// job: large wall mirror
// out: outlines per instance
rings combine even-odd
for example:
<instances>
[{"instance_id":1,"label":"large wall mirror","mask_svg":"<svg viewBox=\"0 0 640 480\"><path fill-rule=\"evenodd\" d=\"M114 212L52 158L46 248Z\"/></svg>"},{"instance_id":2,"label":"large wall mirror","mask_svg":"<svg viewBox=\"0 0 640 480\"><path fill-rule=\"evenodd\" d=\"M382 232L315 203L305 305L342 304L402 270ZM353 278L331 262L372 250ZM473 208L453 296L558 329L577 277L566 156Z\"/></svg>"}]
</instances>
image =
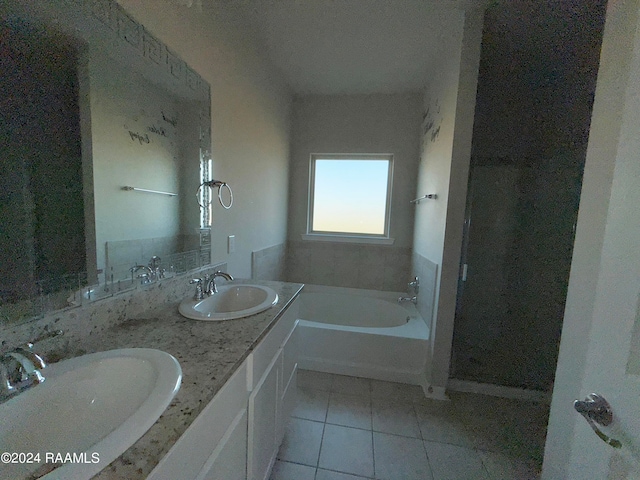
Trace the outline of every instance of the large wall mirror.
<instances>
[{"instance_id":1,"label":"large wall mirror","mask_svg":"<svg viewBox=\"0 0 640 480\"><path fill-rule=\"evenodd\" d=\"M0 32L0 119L1 152L0 175L0 322L21 322L52 310L113 294L147 281L142 275L153 256L164 277L210 263L210 210L201 208L195 196L202 181L211 178L210 85L113 0L40 0L29 2L2 2Z\"/></svg>"}]
</instances>

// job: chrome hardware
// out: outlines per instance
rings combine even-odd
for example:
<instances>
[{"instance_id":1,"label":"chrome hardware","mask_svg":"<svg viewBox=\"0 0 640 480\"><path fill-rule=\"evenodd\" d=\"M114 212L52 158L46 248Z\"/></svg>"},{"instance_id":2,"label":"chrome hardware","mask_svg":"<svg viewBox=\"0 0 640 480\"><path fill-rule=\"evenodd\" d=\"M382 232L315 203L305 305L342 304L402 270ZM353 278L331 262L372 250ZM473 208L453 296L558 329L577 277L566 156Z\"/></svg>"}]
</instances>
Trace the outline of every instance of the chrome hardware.
<instances>
[{"instance_id":1,"label":"chrome hardware","mask_svg":"<svg viewBox=\"0 0 640 480\"><path fill-rule=\"evenodd\" d=\"M614 448L621 448L622 444L620 441L612 438L602 432L597 425L608 426L612 424L613 420L613 412L611 406L605 398L595 393L590 393L584 401L575 400L573 405L576 411L582 415L587 421L598 437L606 443Z\"/></svg>"},{"instance_id":2,"label":"chrome hardware","mask_svg":"<svg viewBox=\"0 0 640 480\"><path fill-rule=\"evenodd\" d=\"M223 277L228 281L232 281L233 277L229 274L225 272L219 271L215 271L212 275L206 274L203 279L197 278L192 279L189 283L196 285L196 292L194 296L194 300L200 300L204 299L204 294L210 296L218 292L218 290L215 281L216 277Z\"/></svg>"},{"instance_id":3,"label":"chrome hardware","mask_svg":"<svg viewBox=\"0 0 640 480\"><path fill-rule=\"evenodd\" d=\"M607 426L611 424L613 420L613 414L610 405L604 398L599 396L598 394L592 393L583 401L578 400L574 401L574 407L577 412L584 416L588 417L596 423L603 426Z\"/></svg>"},{"instance_id":4,"label":"chrome hardware","mask_svg":"<svg viewBox=\"0 0 640 480\"><path fill-rule=\"evenodd\" d=\"M223 277L228 281L232 281L233 277L229 274L225 272L219 270L209 277L205 276L205 284L204 293L210 295L214 294L218 292L217 287L215 282L215 278L219 277Z\"/></svg>"},{"instance_id":5,"label":"chrome hardware","mask_svg":"<svg viewBox=\"0 0 640 480\"><path fill-rule=\"evenodd\" d=\"M193 298L195 300L203 300L204 298L203 285L203 280L199 278L194 278L189 281L189 284L195 284L196 286L196 291Z\"/></svg>"},{"instance_id":6,"label":"chrome hardware","mask_svg":"<svg viewBox=\"0 0 640 480\"><path fill-rule=\"evenodd\" d=\"M415 276L413 280L412 281L408 283L408 288L413 290L416 295L419 293L419 277Z\"/></svg>"},{"instance_id":7,"label":"chrome hardware","mask_svg":"<svg viewBox=\"0 0 640 480\"><path fill-rule=\"evenodd\" d=\"M437 199L437 194L426 194L422 196L410 201L410 203L419 203L421 200L426 199Z\"/></svg>"},{"instance_id":8,"label":"chrome hardware","mask_svg":"<svg viewBox=\"0 0 640 480\"><path fill-rule=\"evenodd\" d=\"M141 284L147 284L151 282L151 277L153 273L149 266L141 265L137 264L130 268L132 274L137 272L141 270L147 270L143 273L136 276L141 280Z\"/></svg>"},{"instance_id":9,"label":"chrome hardware","mask_svg":"<svg viewBox=\"0 0 640 480\"><path fill-rule=\"evenodd\" d=\"M46 364L41 356L31 350L32 344L27 344L27 348L19 347L14 350L3 355L0 359L0 401L4 401L21 392L45 381L45 379L40 370L45 368Z\"/></svg>"},{"instance_id":10,"label":"chrome hardware","mask_svg":"<svg viewBox=\"0 0 640 480\"><path fill-rule=\"evenodd\" d=\"M136 264L129 269L132 275L144 269L144 272L137 275L137 277L143 285L148 284L165 277L165 269L160 267L161 262L161 258L155 255L149 260L148 266Z\"/></svg>"},{"instance_id":11,"label":"chrome hardware","mask_svg":"<svg viewBox=\"0 0 640 480\"><path fill-rule=\"evenodd\" d=\"M218 188L218 200L222 207L226 209L230 209L233 204L233 193L231 188L226 182L217 180L210 180L202 183L199 187L196 193L200 207L206 209L211 202L210 198L204 205L200 202L202 198L201 191L202 187L208 187L212 189L216 187ZM225 204L222 198L222 190L225 186L229 193L229 200L228 204Z\"/></svg>"},{"instance_id":12,"label":"chrome hardware","mask_svg":"<svg viewBox=\"0 0 640 480\"><path fill-rule=\"evenodd\" d=\"M16 390L10 378L8 370L3 360L5 359L0 359L0 401L11 396Z\"/></svg>"},{"instance_id":13,"label":"chrome hardware","mask_svg":"<svg viewBox=\"0 0 640 480\"><path fill-rule=\"evenodd\" d=\"M399 297L397 301L399 302L397 303L411 302L417 305L417 296L413 295L415 296L409 297Z\"/></svg>"},{"instance_id":14,"label":"chrome hardware","mask_svg":"<svg viewBox=\"0 0 640 480\"><path fill-rule=\"evenodd\" d=\"M165 269L161 267L161 258L155 255L151 259L148 265L155 280L159 280L160 279L165 278Z\"/></svg>"},{"instance_id":15,"label":"chrome hardware","mask_svg":"<svg viewBox=\"0 0 640 480\"><path fill-rule=\"evenodd\" d=\"M44 369L47 365L43 358L32 350L33 346L33 343L28 343L27 348L19 347L9 354L16 354L22 357L30 362L30 364L34 366L34 369Z\"/></svg>"}]
</instances>

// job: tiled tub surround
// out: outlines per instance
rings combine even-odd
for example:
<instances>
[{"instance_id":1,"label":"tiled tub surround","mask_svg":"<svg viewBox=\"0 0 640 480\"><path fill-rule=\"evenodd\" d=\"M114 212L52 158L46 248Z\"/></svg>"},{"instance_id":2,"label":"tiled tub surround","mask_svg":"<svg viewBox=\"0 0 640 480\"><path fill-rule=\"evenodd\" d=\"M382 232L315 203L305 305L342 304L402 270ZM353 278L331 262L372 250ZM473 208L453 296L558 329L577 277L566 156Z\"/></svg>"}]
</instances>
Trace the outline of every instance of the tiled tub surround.
<instances>
[{"instance_id":1,"label":"tiled tub surround","mask_svg":"<svg viewBox=\"0 0 640 480\"><path fill-rule=\"evenodd\" d=\"M252 252L252 278L259 280L275 280L280 281L285 279L286 244L283 243Z\"/></svg>"},{"instance_id":2,"label":"tiled tub surround","mask_svg":"<svg viewBox=\"0 0 640 480\"><path fill-rule=\"evenodd\" d=\"M412 266L413 276L419 276L419 288L417 308L422 317L431 329L432 323L437 279L438 265L432 262L423 256L414 252L412 256Z\"/></svg>"},{"instance_id":3,"label":"tiled tub surround","mask_svg":"<svg viewBox=\"0 0 640 480\"><path fill-rule=\"evenodd\" d=\"M177 303L192 292L193 286L188 284L188 277L184 276L173 280L189 287L182 289L175 284L170 295L166 295L167 281L137 295L125 295L96 302L87 307L71 309L48 318L2 331L5 349L28 340L46 329L61 329L66 332L63 336L41 342L34 347L51 360L71 357L82 354L120 348L140 347L155 348L170 353L179 361L183 375L181 387L171 404L151 429L121 456L105 468L94 479L142 479L146 477L267 333L280 315L301 290L302 284L264 281L250 281L258 284L270 286L279 294L279 300L276 306L264 312L246 318L222 322L203 322L186 319L177 312Z\"/></svg>"},{"instance_id":4,"label":"tiled tub surround","mask_svg":"<svg viewBox=\"0 0 640 480\"><path fill-rule=\"evenodd\" d=\"M407 283L411 278L411 248L390 246L315 241L288 241L286 269L288 281L342 287L392 291L406 291Z\"/></svg>"}]
</instances>

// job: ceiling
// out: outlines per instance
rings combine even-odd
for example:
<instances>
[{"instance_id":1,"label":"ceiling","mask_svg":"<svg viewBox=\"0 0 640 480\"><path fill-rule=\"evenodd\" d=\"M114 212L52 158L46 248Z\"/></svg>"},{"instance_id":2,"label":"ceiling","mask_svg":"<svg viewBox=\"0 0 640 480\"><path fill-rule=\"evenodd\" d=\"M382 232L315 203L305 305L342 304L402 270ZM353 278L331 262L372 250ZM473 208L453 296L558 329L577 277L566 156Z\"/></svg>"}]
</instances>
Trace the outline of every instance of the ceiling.
<instances>
[{"instance_id":1,"label":"ceiling","mask_svg":"<svg viewBox=\"0 0 640 480\"><path fill-rule=\"evenodd\" d=\"M258 42L264 47L270 60L281 72L295 94L358 94L414 92L422 90L443 43L448 41L453 32L459 31L463 16L463 7L470 2L459 0L235 0L226 4L240 13Z\"/></svg>"}]
</instances>

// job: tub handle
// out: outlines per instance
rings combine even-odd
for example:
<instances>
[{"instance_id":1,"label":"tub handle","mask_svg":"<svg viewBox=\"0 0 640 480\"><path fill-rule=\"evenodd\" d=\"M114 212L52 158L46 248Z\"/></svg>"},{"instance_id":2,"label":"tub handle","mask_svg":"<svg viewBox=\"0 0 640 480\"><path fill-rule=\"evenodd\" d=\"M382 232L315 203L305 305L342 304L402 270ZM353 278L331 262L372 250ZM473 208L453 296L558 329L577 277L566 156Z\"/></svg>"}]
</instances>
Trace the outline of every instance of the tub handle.
<instances>
[{"instance_id":1,"label":"tub handle","mask_svg":"<svg viewBox=\"0 0 640 480\"><path fill-rule=\"evenodd\" d=\"M419 277L417 276L416 275L412 281L408 283L408 287L409 289L413 289L416 295L419 293Z\"/></svg>"}]
</instances>

